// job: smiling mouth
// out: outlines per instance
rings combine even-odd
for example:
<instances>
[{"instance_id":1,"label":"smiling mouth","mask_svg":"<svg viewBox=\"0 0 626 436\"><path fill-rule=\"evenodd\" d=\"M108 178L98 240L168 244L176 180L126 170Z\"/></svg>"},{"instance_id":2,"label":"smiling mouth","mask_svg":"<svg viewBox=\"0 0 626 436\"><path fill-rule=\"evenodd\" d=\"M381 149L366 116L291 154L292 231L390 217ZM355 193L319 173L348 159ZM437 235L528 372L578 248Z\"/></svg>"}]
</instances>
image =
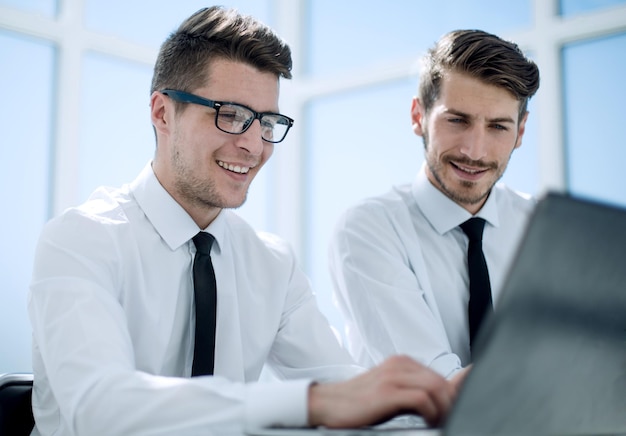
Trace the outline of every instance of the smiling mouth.
<instances>
[{"instance_id":1,"label":"smiling mouth","mask_svg":"<svg viewBox=\"0 0 626 436\"><path fill-rule=\"evenodd\" d=\"M454 166L457 169L470 175L477 175L485 172L489 170L489 168L480 168L468 167L464 166L461 164L450 161L450 164Z\"/></svg>"},{"instance_id":2,"label":"smiling mouth","mask_svg":"<svg viewBox=\"0 0 626 436\"><path fill-rule=\"evenodd\" d=\"M236 165L229 164L225 162L221 161L217 161L217 164L221 167L229 171L240 174L247 174L253 167L248 167Z\"/></svg>"}]
</instances>

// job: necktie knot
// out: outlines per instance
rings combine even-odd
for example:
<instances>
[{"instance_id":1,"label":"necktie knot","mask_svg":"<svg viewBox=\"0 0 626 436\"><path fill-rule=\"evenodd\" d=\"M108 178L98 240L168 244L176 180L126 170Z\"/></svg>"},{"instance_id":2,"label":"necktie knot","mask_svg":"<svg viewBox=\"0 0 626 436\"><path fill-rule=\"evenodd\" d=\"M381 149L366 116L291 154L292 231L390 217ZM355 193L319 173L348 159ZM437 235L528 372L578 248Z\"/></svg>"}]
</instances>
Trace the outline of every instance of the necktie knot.
<instances>
[{"instance_id":1,"label":"necktie knot","mask_svg":"<svg viewBox=\"0 0 626 436\"><path fill-rule=\"evenodd\" d=\"M483 233L485 222L484 218L470 218L470 219L459 225L471 241L481 242L482 240Z\"/></svg>"},{"instance_id":2,"label":"necktie knot","mask_svg":"<svg viewBox=\"0 0 626 436\"><path fill-rule=\"evenodd\" d=\"M202 254L209 255L211 250L212 245L215 239L210 233L200 231L197 235L195 235L192 239L196 247L197 251Z\"/></svg>"}]
</instances>

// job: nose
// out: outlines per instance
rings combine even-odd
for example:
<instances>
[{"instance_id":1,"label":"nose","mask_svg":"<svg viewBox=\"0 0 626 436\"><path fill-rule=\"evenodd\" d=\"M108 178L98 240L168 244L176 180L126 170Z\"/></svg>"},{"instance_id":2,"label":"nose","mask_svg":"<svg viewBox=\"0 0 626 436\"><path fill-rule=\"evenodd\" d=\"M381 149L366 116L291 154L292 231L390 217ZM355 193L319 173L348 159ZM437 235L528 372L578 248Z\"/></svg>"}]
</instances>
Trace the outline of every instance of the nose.
<instances>
[{"instance_id":1,"label":"nose","mask_svg":"<svg viewBox=\"0 0 626 436\"><path fill-rule=\"evenodd\" d=\"M465 136L463 139L463 144L461 148L461 153L467 156L469 159L477 161L485 157L487 153L486 134L483 127L479 126L474 126L467 131Z\"/></svg>"},{"instance_id":2,"label":"nose","mask_svg":"<svg viewBox=\"0 0 626 436\"><path fill-rule=\"evenodd\" d=\"M248 151L251 154L255 156L261 155L263 151L265 141L262 140L261 133L262 135L260 121L255 119L247 130L243 134L238 135L237 146Z\"/></svg>"}]
</instances>

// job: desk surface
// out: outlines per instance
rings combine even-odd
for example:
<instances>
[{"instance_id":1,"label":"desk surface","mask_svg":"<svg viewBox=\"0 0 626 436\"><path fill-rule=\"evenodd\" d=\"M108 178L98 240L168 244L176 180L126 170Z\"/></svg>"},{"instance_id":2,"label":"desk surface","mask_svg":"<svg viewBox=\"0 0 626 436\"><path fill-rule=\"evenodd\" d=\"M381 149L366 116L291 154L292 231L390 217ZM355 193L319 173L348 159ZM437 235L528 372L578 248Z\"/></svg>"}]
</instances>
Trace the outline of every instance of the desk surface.
<instances>
[{"instance_id":1,"label":"desk surface","mask_svg":"<svg viewBox=\"0 0 626 436\"><path fill-rule=\"evenodd\" d=\"M414 429L386 428L344 429L337 429L317 428L313 429L291 428L274 428L272 429L261 429L247 432L246 435L251 436L441 436L441 430L437 429L426 429L428 428Z\"/></svg>"}]
</instances>

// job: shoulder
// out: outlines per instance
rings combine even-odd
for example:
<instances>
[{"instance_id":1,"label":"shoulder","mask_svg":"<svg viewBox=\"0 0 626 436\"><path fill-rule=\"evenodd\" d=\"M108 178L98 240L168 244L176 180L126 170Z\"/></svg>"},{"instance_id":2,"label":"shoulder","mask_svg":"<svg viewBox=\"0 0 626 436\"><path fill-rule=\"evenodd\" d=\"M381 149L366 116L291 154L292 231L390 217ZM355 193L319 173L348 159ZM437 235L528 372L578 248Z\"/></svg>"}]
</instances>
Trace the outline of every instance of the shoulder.
<instances>
[{"instance_id":1,"label":"shoulder","mask_svg":"<svg viewBox=\"0 0 626 436\"><path fill-rule=\"evenodd\" d=\"M494 188L495 194L496 192L498 209L502 212L509 212L517 214L520 213L526 215L530 215L536 204L536 198L529 194L515 190L502 183L498 183Z\"/></svg>"},{"instance_id":2,"label":"shoulder","mask_svg":"<svg viewBox=\"0 0 626 436\"><path fill-rule=\"evenodd\" d=\"M124 204L130 200L127 195L114 190L98 189L83 205L70 208L46 223L39 237L35 257L33 278L44 277L49 274L72 276L86 271L106 270L122 263L119 259L128 251L123 249L128 246L131 236L129 232L129 222ZM55 271L49 270L53 264Z\"/></svg>"},{"instance_id":3,"label":"shoulder","mask_svg":"<svg viewBox=\"0 0 626 436\"><path fill-rule=\"evenodd\" d=\"M363 221L383 221L387 220L394 221L399 216L408 214L408 204L411 200L410 193L410 185L398 185L381 195L368 197L363 199L349 207L340 215L339 223L351 223Z\"/></svg>"},{"instance_id":4,"label":"shoulder","mask_svg":"<svg viewBox=\"0 0 626 436\"><path fill-rule=\"evenodd\" d=\"M227 220L229 231L228 239L233 243L233 249L245 253L251 260L260 259L267 262L278 261L292 262L295 257L294 251L291 246L286 240L279 236L269 232L256 230L244 219L232 211L228 210L224 210L226 220Z\"/></svg>"},{"instance_id":5,"label":"shoulder","mask_svg":"<svg viewBox=\"0 0 626 436\"><path fill-rule=\"evenodd\" d=\"M412 212L410 205L413 200L409 186L402 185L394 188L382 195L366 198L345 210L339 217L334 226L329 243L330 250L352 250L355 245L359 246L358 250L364 251L363 246L379 249L383 246L394 247L389 249L404 251L404 247L408 240L415 240Z\"/></svg>"},{"instance_id":6,"label":"shoulder","mask_svg":"<svg viewBox=\"0 0 626 436\"><path fill-rule=\"evenodd\" d=\"M45 233L66 232L82 237L87 237L91 232L104 231L108 228L124 225L129 222L129 212L135 204L125 187L117 189L102 187L94 191L86 202L78 206L67 209L58 216L50 220L43 229Z\"/></svg>"}]
</instances>

